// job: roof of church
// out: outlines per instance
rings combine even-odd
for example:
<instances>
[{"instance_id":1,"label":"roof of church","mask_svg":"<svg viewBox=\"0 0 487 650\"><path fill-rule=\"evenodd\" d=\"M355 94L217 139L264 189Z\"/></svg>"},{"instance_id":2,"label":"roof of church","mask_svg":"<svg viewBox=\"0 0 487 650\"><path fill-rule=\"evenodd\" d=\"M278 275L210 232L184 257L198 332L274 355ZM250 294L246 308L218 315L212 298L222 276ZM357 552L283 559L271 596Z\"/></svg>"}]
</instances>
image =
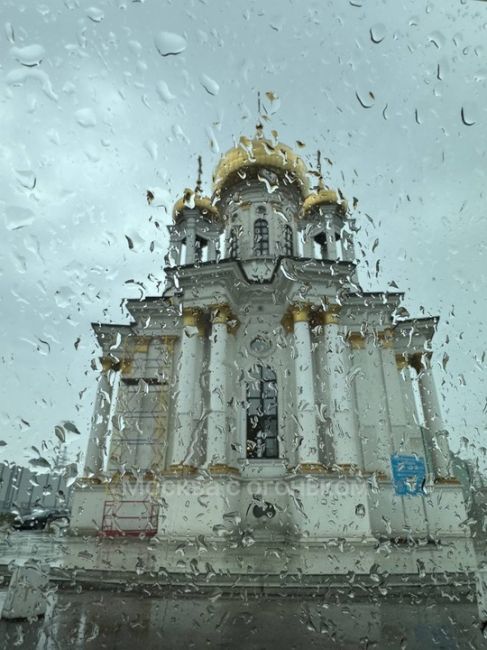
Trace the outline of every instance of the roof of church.
<instances>
[{"instance_id":1,"label":"roof of church","mask_svg":"<svg viewBox=\"0 0 487 650\"><path fill-rule=\"evenodd\" d=\"M230 185L234 182L242 179L242 173L249 170L268 169L284 175L291 183L295 183L304 198L309 194L308 170L302 159L287 145L280 143L274 143L267 138L259 137L252 139L242 136L237 146L232 148L223 155L215 170L213 177L213 188L216 195L220 194L222 189Z\"/></svg>"}]
</instances>

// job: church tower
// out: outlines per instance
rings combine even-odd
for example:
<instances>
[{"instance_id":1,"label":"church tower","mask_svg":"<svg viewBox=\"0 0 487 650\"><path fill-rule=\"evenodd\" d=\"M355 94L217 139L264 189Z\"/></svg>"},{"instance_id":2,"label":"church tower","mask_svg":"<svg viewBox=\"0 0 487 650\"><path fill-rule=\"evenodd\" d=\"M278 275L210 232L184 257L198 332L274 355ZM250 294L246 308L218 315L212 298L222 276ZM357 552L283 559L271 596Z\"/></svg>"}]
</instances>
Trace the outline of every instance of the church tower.
<instances>
[{"instance_id":1,"label":"church tower","mask_svg":"<svg viewBox=\"0 0 487 650\"><path fill-rule=\"evenodd\" d=\"M254 139L243 138L222 157L214 172L212 199L202 196L201 180L174 205L163 295L126 302L133 321L130 325L94 325L101 351L98 393L86 460L85 477L78 482L73 501L72 534L103 537L108 545L121 536L154 537L158 542L151 567L179 574L209 562L218 576L246 575L277 582L280 576L347 576L351 571L366 577L377 563L390 575L416 576L420 565L426 574L447 573L464 580L475 565L462 488L452 474L449 448L432 373L431 345L437 318L403 318L400 293L363 291L358 282L353 239L356 225L340 192L326 187L320 173L315 187L303 161L291 148L258 134ZM184 540L184 559L172 552ZM131 565L125 545L125 568Z\"/></svg>"}]
</instances>

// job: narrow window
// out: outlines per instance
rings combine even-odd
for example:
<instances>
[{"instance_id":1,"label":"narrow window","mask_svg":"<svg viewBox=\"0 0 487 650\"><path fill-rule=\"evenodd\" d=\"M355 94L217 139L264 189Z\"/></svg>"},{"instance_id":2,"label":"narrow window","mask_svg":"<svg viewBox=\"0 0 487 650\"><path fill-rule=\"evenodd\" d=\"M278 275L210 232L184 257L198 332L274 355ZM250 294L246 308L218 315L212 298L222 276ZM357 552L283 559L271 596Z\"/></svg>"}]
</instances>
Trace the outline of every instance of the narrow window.
<instances>
[{"instance_id":1,"label":"narrow window","mask_svg":"<svg viewBox=\"0 0 487 650\"><path fill-rule=\"evenodd\" d=\"M327 253L328 255L327 246L327 242L326 235L323 231L314 237L315 249L315 255L322 259L327 259Z\"/></svg>"},{"instance_id":2,"label":"narrow window","mask_svg":"<svg viewBox=\"0 0 487 650\"><path fill-rule=\"evenodd\" d=\"M229 241L229 258L239 258L239 248L238 231L236 227L232 227L230 232Z\"/></svg>"},{"instance_id":3,"label":"narrow window","mask_svg":"<svg viewBox=\"0 0 487 650\"><path fill-rule=\"evenodd\" d=\"M293 255L293 233L292 229L290 225L286 224L284 227L284 254L291 256Z\"/></svg>"},{"instance_id":4,"label":"narrow window","mask_svg":"<svg viewBox=\"0 0 487 650\"><path fill-rule=\"evenodd\" d=\"M198 236L195 241L195 262L203 262L207 261L208 257L208 244L207 240L203 238Z\"/></svg>"},{"instance_id":5,"label":"narrow window","mask_svg":"<svg viewBox=\"0 0 487 650\"><path fill-rule=\"evenodd\" d=\"M246 444L247 452L247 458L279 458L278 438L277 382L275 373L271 368L258 365L252 371L252 380L247 387L247 440Z\"/></svg>"},{"instance_id":6,"label":"narrow window","mask_svg":"<svg viewBox=\"0 0 487 650\"><path fill-rule=\"evenodd\" d=\"M259 218L255 221L254 226L254 254L258 256L269 255L269 231L268 224L266 219Z\"/></svg>"}]
</instances>

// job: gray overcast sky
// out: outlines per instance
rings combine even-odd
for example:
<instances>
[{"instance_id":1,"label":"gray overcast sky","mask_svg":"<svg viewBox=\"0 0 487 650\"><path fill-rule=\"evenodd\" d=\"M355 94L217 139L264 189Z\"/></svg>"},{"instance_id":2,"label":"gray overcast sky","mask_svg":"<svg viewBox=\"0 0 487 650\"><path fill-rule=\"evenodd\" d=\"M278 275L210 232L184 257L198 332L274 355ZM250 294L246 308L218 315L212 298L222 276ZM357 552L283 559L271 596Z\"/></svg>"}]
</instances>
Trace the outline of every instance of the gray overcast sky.
<instances>
[{"instance_id":1,"label":"gray overcast sky","mask_svg":"<svg viewBox=\"0 0 487 650\"><path fill-rule=\"evenodd\" d=\"M211 171L220 156L242 134L254 133L257 90L275 92L280 99L266 105L282 141L294 146L297 139L307 144L299 153L312 165L317 147L334 163L325 167L327 182L360 200L356 213L364 255L361 277L365 289L398 288L406 292L405 306L414 314L439 314L441 322L436 342L436 374L454 447L486 464L484 449L487 417L485 371L486 249L487 3L470 0L446 0L426 3L422 0L260 0L173 0L92 0L1 1L0 112L0 222L1 376L0 399L2 456L23 463L36 456L31 447L47 443L49 456L56 441L54 425L69 419L83 432L69 443L70 455L85 447L96 382L89 361L96 352L90 321L123 320L122 298L141 295L131 280L142 281L148 294L158 293L167 241L165 227L157 228L154 221L169 224L171 208L185 186L194 185L197 154L203 154L205 185L210 191ZM158 202L168 209L146 206L145 189L157 189ZM167 50L183 50L176 55L162 56ZM129 251L126 235L135 242Z\"/></svg>"}]
</instances>

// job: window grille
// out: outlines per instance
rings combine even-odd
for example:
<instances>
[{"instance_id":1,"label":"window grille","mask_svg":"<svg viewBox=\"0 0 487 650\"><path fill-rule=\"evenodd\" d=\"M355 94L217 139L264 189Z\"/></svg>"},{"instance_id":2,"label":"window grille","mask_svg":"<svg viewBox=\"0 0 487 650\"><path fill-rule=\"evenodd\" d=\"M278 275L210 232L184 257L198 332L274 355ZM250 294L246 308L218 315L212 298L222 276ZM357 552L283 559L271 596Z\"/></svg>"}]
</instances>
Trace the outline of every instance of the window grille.
<instances>
[{"instance_id":1,"label":"window grille","mask_svg":"<svg viewBox=\"0 0 487 650\"><path fill-rule=\"evenodd\" d=\"M254 255L261 256L269 254L269 230L267 220L263 219L257 219L254 224Z\"/></svg>"},{"instance_id":2,"label":"window grille","mask_svg":"<svg viewBox=\"0 0 487 650\"><path fill-rule=\"evenodd\" d=\"M276 373L269 367L264 367L259 365L251 372L253 379L247 386L247 458L279 458L278 439L278 399Z\"/></svg>"}]
</instances>

